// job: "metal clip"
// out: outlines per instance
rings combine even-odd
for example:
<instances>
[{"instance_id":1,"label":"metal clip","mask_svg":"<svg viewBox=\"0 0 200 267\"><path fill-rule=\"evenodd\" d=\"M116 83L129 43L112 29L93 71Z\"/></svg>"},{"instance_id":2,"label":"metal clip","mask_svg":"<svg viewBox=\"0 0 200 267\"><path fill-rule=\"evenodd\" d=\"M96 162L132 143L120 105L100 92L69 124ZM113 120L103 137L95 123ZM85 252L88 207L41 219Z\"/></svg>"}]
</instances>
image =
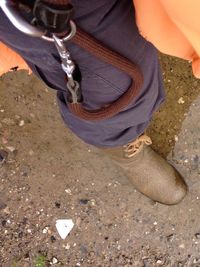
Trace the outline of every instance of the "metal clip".
<instances>
[{"instance_id":1,"label":"metal clip","mask_svg":"<svg viewBox=\"0 0 200 267\"><path fill-rule=\"evenodd\" d=\"M80 87L79 83L76 81L74 81L74 85L73 88L68 80L67 85L67 87L70 93L70 94L67 98L68 102L73 103L73 104L81 102L81 98Z\"/></svg>"},{"instance_id":2,"label":"metal clip","mask_svg":"<svg viewBox=\"0 0 200 267\"><path fill-rule=\"evenodd\" d=\"M57 49L59 54L62 61L62 63L61 65L63 70L66 74L67 76L71 87L74 87L75 85L73 78L73 73L75 69L75 65L73 61L71 59L69 51L66 48L64 43L62 39L59 38L53 34L53 38Z\"/></svg>"},{"instance_id":3,"label":"metal clip","mask_svg":"<svg viewBox=\"0 0 200 267\"><path fill-rule=\"evenodd\" d=\"M70 97L68 97L68 101L71 103L77 103L81 101L81 99L80 86L78 82L74 80L73 75L75 69L75 65L71 58L70 54L65 45L63 39L58 38L57 36L53 34L53 38L57 49L61 59L62 63L61 65L63 70L66 74L68 79L67 86L67 88L70 93Z\"/></svg>"}]
</instances>

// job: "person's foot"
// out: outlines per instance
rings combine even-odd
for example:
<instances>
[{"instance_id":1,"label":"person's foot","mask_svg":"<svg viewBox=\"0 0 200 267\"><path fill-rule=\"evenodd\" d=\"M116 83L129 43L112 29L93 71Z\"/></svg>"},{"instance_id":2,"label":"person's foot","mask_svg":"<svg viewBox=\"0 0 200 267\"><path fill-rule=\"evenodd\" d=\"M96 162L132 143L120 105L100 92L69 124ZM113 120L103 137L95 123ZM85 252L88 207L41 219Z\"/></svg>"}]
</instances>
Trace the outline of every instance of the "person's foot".
<instances>
[{"instance_id":1,"label":"person's foot","mask_svg":"<svg viewBox=\"0 0 200 267\"><path fill-rule=\"evenodd\" d=\"M148 145L152 144L151 140L147 135L142 135L134 141L124 146L115 148L104 148L103 151L107 154L120 166L124 169L126 173L130 180L137 190L151 199L158 202L169 205L177 204L183 199L187 192L187 186L183 179L176 169L160 156Z\"/></svg>"}]
</instances>

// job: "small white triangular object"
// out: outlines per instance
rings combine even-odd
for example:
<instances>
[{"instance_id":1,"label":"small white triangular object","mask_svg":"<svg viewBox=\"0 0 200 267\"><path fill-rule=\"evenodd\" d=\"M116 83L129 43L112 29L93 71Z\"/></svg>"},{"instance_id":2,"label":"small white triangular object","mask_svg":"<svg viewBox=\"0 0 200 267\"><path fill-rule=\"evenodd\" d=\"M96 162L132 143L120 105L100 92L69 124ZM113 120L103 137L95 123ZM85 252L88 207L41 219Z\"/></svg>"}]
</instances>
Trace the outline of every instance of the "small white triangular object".
<instances>
[{"instance_id":1,"label":"small white triangular object","mask_svg":"<svg viewBox=\"0 0 200 267\"><path fill-rule=\"evenodd\" d=\"M56 220L56 228L61 238L64 239L66 238L72 229L74 225L73 221L70 219L58 219L60 220Z\"/></svg>"}]
</instances>

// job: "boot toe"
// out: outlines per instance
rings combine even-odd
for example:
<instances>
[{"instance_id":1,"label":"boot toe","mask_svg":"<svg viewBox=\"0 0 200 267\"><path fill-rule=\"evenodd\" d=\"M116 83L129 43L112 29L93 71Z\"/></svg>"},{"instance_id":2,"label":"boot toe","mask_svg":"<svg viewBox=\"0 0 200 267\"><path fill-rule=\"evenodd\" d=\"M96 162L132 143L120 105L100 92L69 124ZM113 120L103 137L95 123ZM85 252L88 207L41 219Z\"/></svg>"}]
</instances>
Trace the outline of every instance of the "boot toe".
<instances>
[{"instance_id":1,"label":"boot toe","mask_svg":"<svg viewBox=\"0 0 200 267\"><path fill-rule=\"evenodd\" d=\"M179 203L185 196L187 192L187 186L184 180L179 172L172 166L159 156L154 154L154 160L150 160L155 164L148 164L148 168L143 165L143 173L141 170L137 171L137 175L129 175L129 177L135 186L137 190L151 199L157 202L168 205L174 205ZM137 180L136 176L139 178Z\"/></svg>"},{"instance_id":2,"label":"boot toe","mask_svg":"<svg viewBox=\"0 0 200 267\"><path fill-rule=\"evenodd\" d=\"M164 204L173 205L177 204L183 200L186 195L188 190L187 186L183 180L184 179L180 178L180 182L179 183L174 189L174 190L171 188L169 197L164 201L163 202ZM162 201L161 202L162 204Z\"/></svg>"},{"instance_id":3,"label":"boot toe","mask_svg":"<svg viewBox=\"0 0 200 267\"><path fill-rule=\"evenodd\" d=\"M171 173L170 171L155 179L150 178L152 182L151 187L149 187L147 191L143 193L147 196L150 197L155 201L164 204L169 205L173 205L177 204L183 200L183 199L186 195L188 190L187 186L185 182L179 173L171 166L168 167L171 169Z\"/></svg>"}]
</instances>

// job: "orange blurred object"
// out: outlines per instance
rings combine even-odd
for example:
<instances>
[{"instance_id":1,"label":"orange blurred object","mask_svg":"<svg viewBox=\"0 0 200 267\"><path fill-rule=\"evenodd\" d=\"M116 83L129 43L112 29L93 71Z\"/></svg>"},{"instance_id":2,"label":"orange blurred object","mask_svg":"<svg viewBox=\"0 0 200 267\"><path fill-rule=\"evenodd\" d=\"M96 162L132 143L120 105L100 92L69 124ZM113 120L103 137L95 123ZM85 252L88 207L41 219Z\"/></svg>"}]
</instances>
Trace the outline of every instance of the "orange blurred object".
<instances>
[{"instance_id":1,"label":"orange blurred object","mask_svg":"<svg viewBox=\"0 0 200 267\"><path fill-rule=\"evenodd\" d=\"M200 78L200 5L200 0L133 0L136 12L136 21L140 32L142 36L155 45L155 47L163 53L182 58L192 62L192 67L195 77Z\"/></svg>"},{"instance_id":2,"label":"orange blurred object","mask_svg":"<svg viewBox=\"0 0 200 267\"><path fill-rule=\"evenodd\" d=\"M8 72L13 68L17 67L18 70L22 69L27 70L28 70L29 74L32 72L31 70L23 59L16 53L1 42L0 43L0 75L2 75L7 72Z\"/></svg>"}]
</instances>

